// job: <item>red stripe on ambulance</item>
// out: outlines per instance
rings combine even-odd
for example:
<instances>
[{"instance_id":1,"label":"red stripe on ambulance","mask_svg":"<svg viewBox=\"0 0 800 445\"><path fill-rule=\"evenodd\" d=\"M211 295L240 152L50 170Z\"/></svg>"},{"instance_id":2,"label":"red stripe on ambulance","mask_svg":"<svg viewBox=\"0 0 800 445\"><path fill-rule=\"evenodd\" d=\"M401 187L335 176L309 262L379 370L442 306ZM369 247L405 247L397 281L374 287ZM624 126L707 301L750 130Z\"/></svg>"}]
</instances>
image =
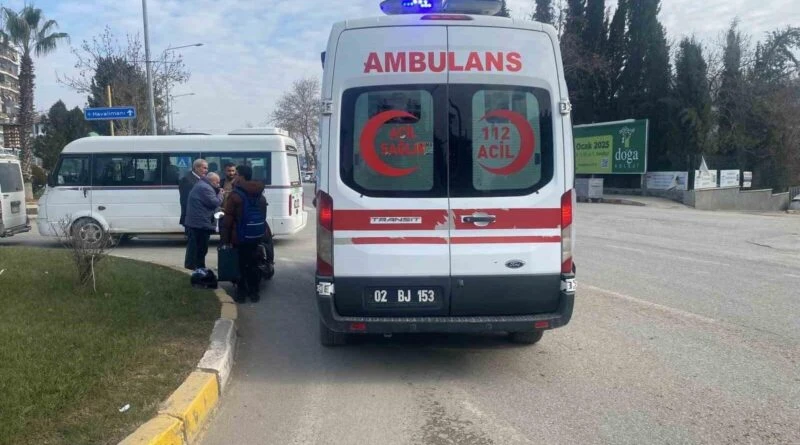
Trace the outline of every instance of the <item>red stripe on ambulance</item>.
<instances>
[{"instance_id":1,"label":"red stripe on ambulance","mask_svg":"<svg viewBox=\"0 0 800 445\"><path fill-rule=\"evenodd\" d=\"M516 209L453 209L456 217L455 226L456 230L481 230L504 229L555 229L560 227L561 219L561 210L557 208L553 209L549 208L520 208ZM483 227L477 226L471 222L464 222L463 218L477 213L483 213L489 215L495 216L495 221Z\"/></svg>"},{"instance_id":2,"label":"red stripe on ambulance","mask_svg":"<svg viewBox=\"0 0 800 445\"><path fill-rule=\"evenodd\" d=\"M462 245L469 244L528 244L561 243L561 236L503 236L487 237L454 237L450 238L449 243ZM435 244L448 244L448 239L443 237L358 237L350 239L353 245L392 245Z\"/></svg>"},{"instance_id":3,"label":"red stripe on ambulance","mask_svg":"<svg viewBox=\"0 0 800 445\"><path fill-rule=\"evenodd\" d=\"M421 230L433 230L440 226L447 226L448 210L433 210L412 209L408 210L334 210L334 230L368 231ZM556 229L560 227L561 221L561 209L557 208L553 209L521 208L517 209L456 209L452 211L455 217L454 226L456 230L488 230L511 229ZM464 222L463 218L477 213L483 213L495 216L497 220L485 226L478 226L470 222Z\"/></svg>"}]
</instances>

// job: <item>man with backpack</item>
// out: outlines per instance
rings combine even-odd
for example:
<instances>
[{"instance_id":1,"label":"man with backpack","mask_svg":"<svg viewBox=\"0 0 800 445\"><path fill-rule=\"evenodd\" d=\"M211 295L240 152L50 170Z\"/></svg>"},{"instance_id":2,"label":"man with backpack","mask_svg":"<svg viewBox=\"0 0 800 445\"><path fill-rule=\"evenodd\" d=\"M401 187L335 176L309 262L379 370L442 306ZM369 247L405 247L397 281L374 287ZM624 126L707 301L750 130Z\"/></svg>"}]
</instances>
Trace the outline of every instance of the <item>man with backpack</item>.
<instances>
[{"instance_id":1,"label":"man with backpack","mask_svg":"<svg viewBox=\"0 0 800 445\"><path fill-rule=\"evenodd\" d=\"M224 216L220 233L222 245L230 245L238 249L240 272L235 300L242 304L248 296L254 303L260 300L259 287L262 273L258 266L258 255L260 245L269 232L266 222L267 204L266 199L263 195L265 187L264 182L252 180L252 167L240 164L237 168L237 175L232 191L226 199L224 209Z\"/></svg>"}]
</instances>

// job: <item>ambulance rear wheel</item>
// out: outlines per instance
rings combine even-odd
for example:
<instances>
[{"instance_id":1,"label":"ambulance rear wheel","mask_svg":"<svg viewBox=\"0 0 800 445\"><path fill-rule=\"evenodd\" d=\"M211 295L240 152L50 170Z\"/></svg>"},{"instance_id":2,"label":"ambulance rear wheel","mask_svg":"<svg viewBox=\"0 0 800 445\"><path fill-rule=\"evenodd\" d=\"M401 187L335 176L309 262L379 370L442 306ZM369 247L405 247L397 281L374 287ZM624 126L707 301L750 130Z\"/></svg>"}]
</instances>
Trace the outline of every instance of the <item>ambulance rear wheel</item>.
<instances>
[{"instance_id":1,"label":"ambulance rear wheel","mask_svg":"<svg viewBox=\"0 0 800 445\"><path fill-rule=\"evenodd\" d=\"M534 331L518 332L514 332L510 333L510 338L511 342L519 344L531 345L535 344L540 341L543 336L544 330L536 330Z\"/></svg>"},{"instance_id":2,"label":"ambulance rear wheel","mask_svg":"<svg viewBox=\"0 0 800 445\"><path fill-rule=\"evenodd\" d=\"M329 347L346 345L347 341L347 334L333 331L329 329L320 318L319 323L320 343L324 346Z\"/></svg>"}]
</instances>

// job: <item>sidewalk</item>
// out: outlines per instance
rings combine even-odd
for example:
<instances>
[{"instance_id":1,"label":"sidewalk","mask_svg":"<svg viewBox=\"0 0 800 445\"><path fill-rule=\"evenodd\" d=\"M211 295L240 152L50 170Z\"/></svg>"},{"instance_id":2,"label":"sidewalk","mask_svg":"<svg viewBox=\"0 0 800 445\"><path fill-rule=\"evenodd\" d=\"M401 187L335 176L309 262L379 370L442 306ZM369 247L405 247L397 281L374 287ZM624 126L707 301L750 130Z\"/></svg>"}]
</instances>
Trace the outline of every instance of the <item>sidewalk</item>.
<instances>
[{"instance_id":1,"label":"sidewalk","mask_svg":"<svg viewBox=\"0 0 800 445\"><path fill-rule=\"evenodd\" d=\"M596 201L594 202L605 204L627 205L634 206L645 206L665 209L688 208L688 207L681 203L663 198L650 196L632 195L618 195L614 194L610 195L606 194L601 201ZM579 200L579 202L591 202L586 200Z\"/></svg>"}]
</instances>

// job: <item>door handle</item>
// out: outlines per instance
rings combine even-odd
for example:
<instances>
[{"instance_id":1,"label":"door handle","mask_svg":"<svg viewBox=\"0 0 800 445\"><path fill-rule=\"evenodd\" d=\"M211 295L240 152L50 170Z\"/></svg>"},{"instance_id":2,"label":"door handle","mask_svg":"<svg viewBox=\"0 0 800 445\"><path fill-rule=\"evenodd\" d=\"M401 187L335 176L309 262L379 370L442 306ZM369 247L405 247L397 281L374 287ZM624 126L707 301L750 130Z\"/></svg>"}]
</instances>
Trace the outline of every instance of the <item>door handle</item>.
<instances>
[{"instance_id":1,"label":"door handle","mask_svg":"<svg viewBox=\"0 0 800 445\"><path fill-rule=\"evenodd\" d=\"M461 221L468 223L492 223L496 221L496 215L471 215L469 216L463 216Z\"/></svg>"}]
</instances>

